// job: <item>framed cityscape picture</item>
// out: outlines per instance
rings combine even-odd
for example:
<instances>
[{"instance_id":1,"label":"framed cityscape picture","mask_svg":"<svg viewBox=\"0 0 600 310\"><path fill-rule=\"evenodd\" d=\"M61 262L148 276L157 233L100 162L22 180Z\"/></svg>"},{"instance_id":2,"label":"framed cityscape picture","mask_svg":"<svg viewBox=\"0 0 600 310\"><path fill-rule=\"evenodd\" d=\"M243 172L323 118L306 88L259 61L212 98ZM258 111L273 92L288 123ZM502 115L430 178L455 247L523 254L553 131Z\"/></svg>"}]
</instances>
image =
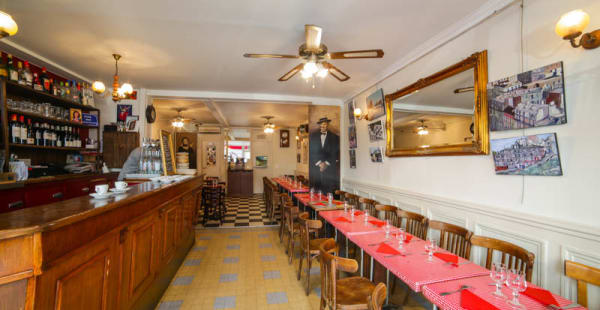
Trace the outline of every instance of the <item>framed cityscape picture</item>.
<instances>
[{"instance_id":1,"label":"framed cityscape picture","mask_svg":"<svg viewBox=\"0 0 600 310\"><path fill-rule=\"evenodd\" d=\"M488 84L489 122L491 131L497 131L555 125L567 123L564 88L563 65L561 61L549 65L492 82Z\"/></svg>"},{"instance_id":2,"label":"framed cityscape picture","mask_svg":"<svg viewBox=\"0 0 600 310\"><path fill-rule=\"evenodd\" d=\"M383 91L382 89L379 89L367 97L366 105L367 105L368 120L373 120L377 118L385 115L385 105Z\"/></svg>"},{"instance_id":3,"label":"framed cityscape picture","mask_svg":"<svg viewBox=\"0 0 600 310\"><path fill-rule=\"evenodd\" d=\"M382 151L381 147L370 147L369 149L370 153L370 157L372 162L379 163L383 162L383 158Z\"/></svg>"},{"instance_id":4,"label":"framed cityscape picture","mask_svg":"<svg viewBox=\"0 0 600 310\"><path fill-rule=\"evenodd\" d=\"M555 133L542 134L501 139L493 139L490 141L496 174L501 175L522 175L545 176L562 176L562 170L557 141Z\"/></svg>"}]
</instances>

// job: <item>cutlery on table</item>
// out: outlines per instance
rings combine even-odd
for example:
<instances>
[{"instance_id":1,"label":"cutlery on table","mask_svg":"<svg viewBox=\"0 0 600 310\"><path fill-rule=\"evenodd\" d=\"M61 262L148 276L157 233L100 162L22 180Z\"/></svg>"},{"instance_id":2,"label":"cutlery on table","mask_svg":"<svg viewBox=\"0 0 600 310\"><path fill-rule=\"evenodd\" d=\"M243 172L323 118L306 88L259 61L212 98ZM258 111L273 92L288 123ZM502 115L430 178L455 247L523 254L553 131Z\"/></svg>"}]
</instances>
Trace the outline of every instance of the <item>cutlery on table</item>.
<instances>
[{"instance_id":1,"label":"cutlery on table","mask_svg":"<svg viewBox=\"0 0 600 310\"><path fill-rule=\"evenodd\" d=\"M572 303L572 304L566 306L560 307L556 305L552 304L549 305L550 308L556 310L563 310L575 308L582 307L582 306L576 303Z\"/></svg>"},{"instance_id":2,"label":"cutlery on table","mask_svg":"<svg viewBox=\"0 0 600 310\"><path fill-rule=\"evenodd\" d=\"M473 262L466 262L458 263L446 262L446 264L451 265L463 265L470 264Z\"/></svg>"},{"instance_id":3,"label":"cutlery on table","mask_svg":"<svg viewBox=\"0 0 600 310\"><path fill-rule=\"evenodd\" d=\"M376 243L368 244L368 246L374 246L379 245L385 243L383 240L382 242Z\"/></svg>"},{"instance_id":4,"label":"cutlery on table","mask_svg":"<svg viewBox=\"0 0 600 310\"><path fill-rule=\"evenodd\" d=\"M440 296L445 296L459 292L468 288L470 288L470 286L464 285L463 284L460 288L454 291L444 292L440 293Z\"/></svg>"},{"instance_id":5,"label":"cutlery on table","mask_svg":"<svg viewBox=\"0 0 600 310\"><path fill-rule=\"evenodd\" d=\"M384 256L385 258L389 258L397 256L405 256L412 255L412 253L407 253L405 254L397 254Z\"/></svg>"}]
</instances>

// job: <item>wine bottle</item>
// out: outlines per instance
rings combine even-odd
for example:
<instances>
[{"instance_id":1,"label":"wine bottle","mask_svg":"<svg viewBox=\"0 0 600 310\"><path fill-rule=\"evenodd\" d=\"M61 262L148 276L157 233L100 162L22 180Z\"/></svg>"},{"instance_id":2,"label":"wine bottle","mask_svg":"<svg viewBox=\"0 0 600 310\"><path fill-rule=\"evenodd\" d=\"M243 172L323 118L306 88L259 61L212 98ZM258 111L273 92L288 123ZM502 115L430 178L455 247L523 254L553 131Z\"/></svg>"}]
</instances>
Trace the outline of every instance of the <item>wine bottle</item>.
<instances>
[{"instance_id":1,"label":"wine bottle","mask_svg":"<svg viewBox=\"0 0 600 310\"><path fill-rule=\"evenodd\" d=\"M8 54L8 71L10 80L13 81L18 82L19 78L19 73L17 69L14 65L13 63L13 59L11 54Z\"/></svg>"},{"instance_id":2,"label":"wine bottle","mask_svg":"<svg viewBox=\"0 0 600 310\"><path fill-rule=\"evenodd\" d=\"M18 64L18 83L22 85L26 85L26 80L25 73L24 71L22 62L19 61Z\"/></svg>"},{"instance_id":3,"label":"wine bottle","mask_svg":"<svg viewBox=\"0 0 600 310\"><path fill-rule=\"evenodd\" d=\"M26 86L33 87L33 75L31 69L30 71L30 66L28 61L25 61L24 64L25 68L24 69L25 80Z\"/></svg>"},{"instance_id":4,"label":"wine bottle","mask_svg":"<svg viewBox=\"0 0 600 310\"><path fill-rule=\"evenodd\" d=\"M33 127L31 120L32 119L28 119L27 122L27 144L32 145L36 144L35 143L35 137Z\"/></svg>"},{"instance_id":5,"label":"wine bottle","mask_svg":"<svg viewBox=\"0 0 600 310\"><path fill-rule=\"evenodd\" d=\"M44 89L41 82L39 77L37 73L34 73L33 76L33 89L39 91L43 91Z\"/></svg>"},{"instance_id":6,"label":"wine bottle","mask_svg":"<svg viewBox=\"0 0 600 310\"><path fill-rule=\"evenodd\" d=\"M42 67L42 72L40 77L42 86L43 86L43 89L45 92L52 93L52 82L48 75L46 67Z\"/></svg>"},{"instance_id":7,"label":"wine bottle","mask_svg":"<svg viewBox=\"0 0 600 310\"><path fill-rule=\"evenodd\" d=\"M25 122L25 118L22 114L19 119L20 127L20 143L23 144L27 144L27 136L28 138L27 130L28 132L27 127Z\"/></svg>"},{"instance_id":8,"label":"wine bottle","mask_svg":"<svg viewBox=\"0 0 600 310\"><path fill-rule=\"evenodd\" d=\"M17 120L17 115L12 113L11 117L10 126L10 132L11 140L10 138L11 143L15 144L19 144L20 142L20 128L19 124Z\"/></svg>"},{"instance_id":9,"label":"wine bottle","mask_svg":"<svg viewBox=\"0 0 600 310\"><path fill-rule=\"evenodd\" d=\"M36 140L35 145L41 146L45 145L44 144L42 137L42 128L41 130L40 125L37 121L35 124L34 122L35 138Z\"/></svg>"}]
</instances>

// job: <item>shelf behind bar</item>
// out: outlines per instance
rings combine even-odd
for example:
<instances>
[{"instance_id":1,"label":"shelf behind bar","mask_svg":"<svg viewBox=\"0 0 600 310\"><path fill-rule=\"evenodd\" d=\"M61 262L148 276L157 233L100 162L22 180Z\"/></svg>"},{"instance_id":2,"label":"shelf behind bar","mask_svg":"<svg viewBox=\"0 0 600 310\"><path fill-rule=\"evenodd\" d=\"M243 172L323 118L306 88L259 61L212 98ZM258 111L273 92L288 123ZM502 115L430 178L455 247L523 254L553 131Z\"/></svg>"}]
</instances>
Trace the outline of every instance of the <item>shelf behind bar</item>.
<instances>
[{"instance_id":1,"label":"shelf behind bar","mask_svg":"<svg viewBox=\"0 0 600 310\"><path fill-rule=\"evenodd\" d=\"M78 122L62 120L57 119L43 116L41 115L29 112L24 112L19 110L11 109L7 109L8 113L13 114L23 115L27 117L36 119L40 120L44 120L53 123L68 125L79 127L88 128L97 128L100 126L96 126L86 125ZM9 118L10 120L10 115Z\"/></svg>"},{"instance_id":2,"label":"shelf behind bar","mask_svg":"<svg viewBox=\"0 0 600 310\"><path fill-rule=\"evenodd\" d=\"M17 82L6 80L5 82L7 87L6 88L7 95L14 94L29 98L32 97L42 101L46 101L60 105L72 108L76 108L88 111L99 111L99 109L94 107L83 105L79 103L60 97L45 92L34 90L33 88L23 85L17 83Z\"/></svg>"},{"instance_id":3,"label":"shelf behind bar","mask_svg":"<svg viewBox=\"0 0 600 310\"><path fill-rule=\"evenodd\" d=\"M52 150L73 151L88 151L93 152L98 150L96 149L81 148L73 147L60 147L46 146L42 146L27 144L20 144L10 143L9 146L12 147L24 148L43 149Z\"/></svg>"}]
</instances>

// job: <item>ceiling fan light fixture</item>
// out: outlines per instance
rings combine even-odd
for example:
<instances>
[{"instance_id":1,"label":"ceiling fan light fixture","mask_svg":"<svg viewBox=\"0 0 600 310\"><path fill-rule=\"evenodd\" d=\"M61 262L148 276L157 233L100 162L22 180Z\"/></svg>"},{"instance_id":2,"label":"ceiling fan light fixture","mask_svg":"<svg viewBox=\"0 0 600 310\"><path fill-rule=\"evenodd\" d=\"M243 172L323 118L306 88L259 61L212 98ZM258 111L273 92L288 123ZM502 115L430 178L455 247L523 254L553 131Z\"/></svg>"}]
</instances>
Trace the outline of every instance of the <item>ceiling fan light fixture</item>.
<instances>
[{"instance_id":1,"label":"ceiling fan light fixture","mask_svg":"<svg viewBox=\"0 0 600 310\"><path fill-rule=\"evenodd\" d=\"M129 83L124 83L120 88L124 94L129 95L133 93L133 88L131 84Z\"/></svg>"},{"instance_id":2,"label":"ceiling fan light fixture","mask_svg":"<svg viewBox=\"0 0 600 310\"><path fill-rule=\"evenodd\" d=\"M0 11L0 38L6 37L14 35L18 32L18 27L12 16L2 11Z\"/></svg>"},{"instance_id":3,"label":"ceiling fan light fixture","mask_svg":"<svg viewBox=\"0 0 600 310\"><path fill-rule=\"evenodd\" d=\"M316 64L315 62L310 61L306 63L305 62L303 69L303 73L305 72L310 75L312 75L319 71L319 69Z\"/></svg>"},{"instance_id":4,"label":"ceiling fan light fixture","mask_svg":"<svg viewBox=\"0 0 600 310\"><path fill-rule=\"evenodd\" d=\"M103 82L99 81L94 81L92 85L92 89L95 93L100 94L104 93L105 89L105 86Z\"/></svg>"},{"instance_id":5,"label":"ceiling fan light fixture","mask_svg":"<svg viewBox=\"0 0 600 310\"><path fill-rule=\"evenodd\" d=\"M417 134L420 135L427 135L429 134L429 130L428 132L427 128L425 128L421 127L420 129L419 127Z\"/></svg>"},{"instance_id":6,"label":"ceiling fan light fixture","mask_svg":"<svg viewBox=\"0 0 600 310\"><path fill-rule=\"evenodd\" d=\"M320 64L319 66L320 68L317 73L316 75L320 78L325 78L329 72L329 70L325 68L325 67Z\"/></svg>"}]
</instances>

